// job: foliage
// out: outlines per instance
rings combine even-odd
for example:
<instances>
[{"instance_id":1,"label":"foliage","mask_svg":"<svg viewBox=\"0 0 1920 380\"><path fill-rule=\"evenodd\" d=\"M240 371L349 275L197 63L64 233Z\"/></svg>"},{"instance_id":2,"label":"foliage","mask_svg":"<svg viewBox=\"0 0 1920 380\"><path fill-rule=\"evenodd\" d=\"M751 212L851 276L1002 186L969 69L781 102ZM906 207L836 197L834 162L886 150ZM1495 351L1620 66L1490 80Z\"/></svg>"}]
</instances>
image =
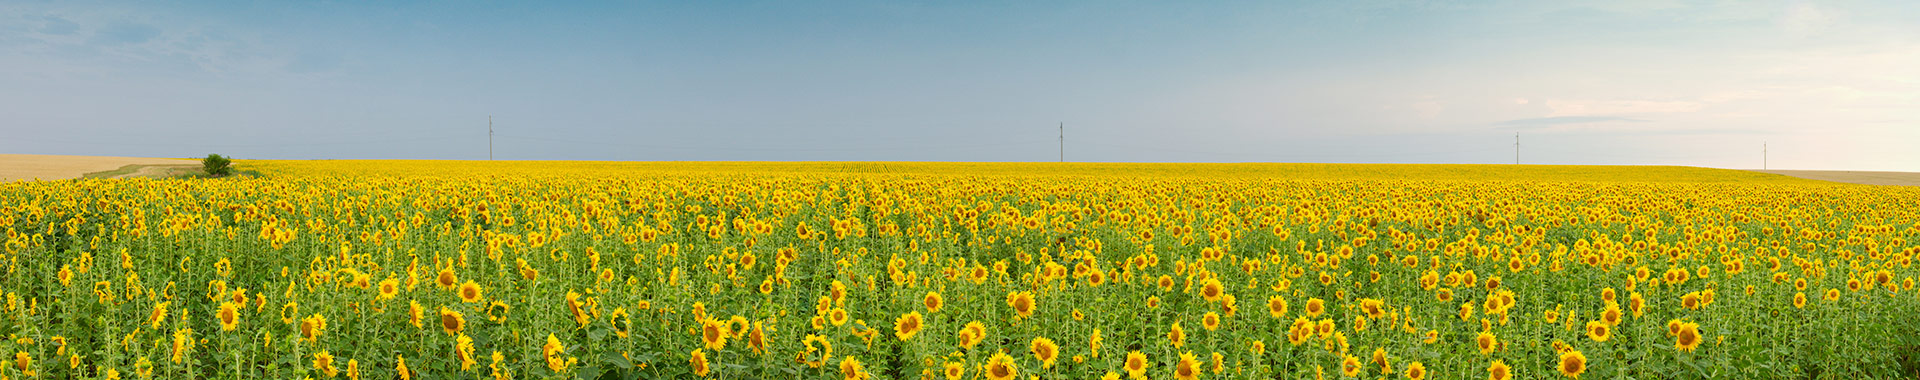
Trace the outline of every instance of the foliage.
<instances>
[{"instance_id":1,"label":"foliage","mask_svg":"<svg viewBox=\"0 0 1920 380\"><path fill-rule=\"evenodd\" d=\"M203 170L205 174L211 177L222 177L232 174L231 160L218 154L210 154L202 160Z\"/></svg>"}]
</instances>

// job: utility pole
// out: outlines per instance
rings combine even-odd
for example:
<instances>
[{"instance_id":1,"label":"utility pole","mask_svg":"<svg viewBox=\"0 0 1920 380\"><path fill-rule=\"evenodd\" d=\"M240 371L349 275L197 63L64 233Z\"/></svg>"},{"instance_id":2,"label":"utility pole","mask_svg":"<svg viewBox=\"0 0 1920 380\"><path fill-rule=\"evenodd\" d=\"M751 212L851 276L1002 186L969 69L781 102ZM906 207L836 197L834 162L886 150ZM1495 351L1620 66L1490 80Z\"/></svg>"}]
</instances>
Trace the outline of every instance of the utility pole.
<instances>
[{"instance_id":1,"label":"utility pole","mask_svg":"<svg viewBox=\"0 0 1920 380\"><path fill-rule=\"evenodd\" d=\"M1059 123L1060 158L1060 162L1064 162L1064 122Z\"/></svg>"},{"instance_id":2,"label":"utility pole","mask_svg":"<svg viewBox=\"0 0 1920 380\"><path fill-rule=\"evenodd\" d=\"M489 115L489 161L493 160L493 137L494 133L493 128L493 124L491 119L491 115Z\"/></svg>"},{"instance_id":3,"label":"utility pole","mask_svg":"<svg viewBox=\"0 0 1920 380\"><path fill-rule=\"evenodd\" d=\"M1515 163L1517 166L1520 162L1519 159L1519 151L1520 147L1519 134L1517 131L1515 134L1515 141L1514 145L1515 151Z\"/></svg>"}]
</instances>

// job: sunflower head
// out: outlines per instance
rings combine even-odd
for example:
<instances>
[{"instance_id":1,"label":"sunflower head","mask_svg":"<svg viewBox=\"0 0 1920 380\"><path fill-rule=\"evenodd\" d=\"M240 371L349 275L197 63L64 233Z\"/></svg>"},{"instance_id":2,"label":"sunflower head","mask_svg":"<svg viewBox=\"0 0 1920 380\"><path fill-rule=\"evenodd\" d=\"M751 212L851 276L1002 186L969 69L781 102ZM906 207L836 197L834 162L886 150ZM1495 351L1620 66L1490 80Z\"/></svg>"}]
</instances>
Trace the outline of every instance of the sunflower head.
<instances>
[{"instance_id":1,"label":"sunflower head","mask_svg":"<svg viewBox=\"0 0 1920 380\"><path fill-rule=\"evenodd\" d=\"M1135 379L1143 379L1148 366L1148 362L1146 356L1139 351L1130 351L1127 355L1124 364L1124 368L1130 378Z\"/></svg>"},{"instance_id":2,"label":"sunflower head","mask_svg":"<svg viewBox=\"0 0 1920 380\"><path fill-rule=\"evenodd\" d=\"M919 312L911 312L897 318L895 325L895 334L901 341L905 341L913 337L922 329L923 325L922 317Z\"/></svg>"},{"instance_id":3,"label":"sunflower head","mask_svg":"<svg viewBox=\"0 0 1920 380\"><path fill-rule=\"evenodd\" d=\"M465 303L472 303L479 302L482 297L483 290L478 284L473 281L469 280L459 286L457 292L460 299Z\"/></svg>"},{"instance_id":4,"label":"sunflower head","mask_svg":"<svg viewBox=\"0 0 1920 380\"><path fill-rule=\"evenodd\" d=\"M992 380L1009 380L1015 378L1018 374L1018 366L1013 362L1012 358L1003 352L997 352L989 358L984 370L986 377Z\"/></svg>"},{"instance_id":5,"label":"sunflower head","mask_svg":"<svg viewBox=\"0 0 1920 380\"><path fill-rule=\"evenodd\" d=\"M461 333L464 329L465 321L464 316L461 312L443 307L441 307L438 312L441 326L446 333L453 335Z\"/></svg>"},{"instance_id":6,"label":"sunflower head","mask_svg":"<svg viewBox=\"0 0 1920 380\"><path fill-rule=\"evenodd\" d=\"M1676 347L1682 351L1691 352L1699 346L1703 340L1700 334L1697 323L1690 323L1682 322L1675 333Z\"/></svg>"},{"instance_id":7,"label":"sunflower head","mask_svg":"<svg viewBox=\"0 0 1920 380\"><path fill-rule=\"evenodd\" d=\"M217 312L217 316L219 320L222 331L233 331L236 327L239 321L239 317L238 312L239 306L232 302L223 302L220 306Z\"/></svg>"},{"instance_id":8,"label":"sunflower head","mask_svg":"<svg viewBox=\"0 0 1920 380\"><path fill-rule=\"evenodd\" d=\"M1556 368L1558 372L1567 377L1576 378L1586 370L1586 363L1587 358L1579 351L1569 351L1560 355L1559 359L1559 363Z\"/></svg>"},{"instance_id":9,"label":"sunflower head","mask_svg":"<svg viewBox=\"0 0 1920 380\"><path fill-rule=\"evenodd\" d=\"M1196 379L1200 373L1199 363L1196 357L1190 352L1183 352L1176 363L1174 371L1175 378L1183 380L1192 380Z\"/></svg>"},{"instance_id":10,"label":"sunflower head","mask_svg":"<svg viewBox=\"0 0 1920 380\"><path fill-rule=\"evenodd\" d=\"M1032 293L1028 292L1014 292L1007 297L1007 303L1016 313L1018 317L1022 318L1031 317L1035 310L1036 305Z\"/></svg>"},{"instance_id":11,"label":"sunflower head","mask_svg":"<svg viewBox=\"0 0 1920 380\"><path fill-rule=\"evenodd\" d=\"M1585 326L1585 330L1588 337L1598 342L1604 342L1609 340L1611 336L1611 330L1610 325L1601 321L1588 321Z\"/></svg>"},{"instance_id":12,"label":"sunflower head","mask_svg":"<svg viewBox=\"0 0 1920 380\"><path fill-rule=\"evenodd\" d=\"M690 354L689 364L695 376L706 377L710 375L711 369L703 349L695 349Z\"/></svg>"},{"instance_id":13,"label":"sunflower head","mask_svg":"<svg viewBox=\"0 0 1920 380\"><path fill-rule=\"evenodd\" d=\"M1059 348L1057 344L1049 338L1043 337L1036 337L1030 344L1030 350L1035 358L1043 363L1043 368L1050 368L1059 356Z\"/></svg>"},{"instance_id":14,"label":"sunflower head","mask_svg":"<svg viewBox=\"0 0 1920 380\"><path fill-rule=\"evenodd\" d=\"M435 281L438 286L444 289L452 289L458 284L458 279L454 272L450 267L439 271Z\"/></svg>"},{"instance_id":15,"label":"sunflower head","mask_svg":"<svg viewBox=\"0 0 1920 380\"><path fill-rule=\"evenodd\" d=\"M702 342L707 349L718 351L724 348L727 338L732 334L728 331L730 323L726 322L708 319L701 322L700 334Z\"/></svg>"}]
</instances>

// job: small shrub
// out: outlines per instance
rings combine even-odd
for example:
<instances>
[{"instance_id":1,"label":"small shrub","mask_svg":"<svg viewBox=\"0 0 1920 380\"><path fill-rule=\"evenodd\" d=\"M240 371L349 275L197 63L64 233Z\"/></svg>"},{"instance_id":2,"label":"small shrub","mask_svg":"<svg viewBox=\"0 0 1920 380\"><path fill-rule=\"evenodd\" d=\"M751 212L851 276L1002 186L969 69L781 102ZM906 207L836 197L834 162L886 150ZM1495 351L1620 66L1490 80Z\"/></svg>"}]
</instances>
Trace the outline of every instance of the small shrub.
<instances>
[{"instance_id":1,"label":"small shrub","mask_svg":"<svg viewBox=\"0 0 1920 380\"><path fill-rule=\"evenodd\" d=\"M203 170L209 177L222 177L232 174L231 160L218 154L210 154L202 160Z\"/></svg>"}]
</instances>

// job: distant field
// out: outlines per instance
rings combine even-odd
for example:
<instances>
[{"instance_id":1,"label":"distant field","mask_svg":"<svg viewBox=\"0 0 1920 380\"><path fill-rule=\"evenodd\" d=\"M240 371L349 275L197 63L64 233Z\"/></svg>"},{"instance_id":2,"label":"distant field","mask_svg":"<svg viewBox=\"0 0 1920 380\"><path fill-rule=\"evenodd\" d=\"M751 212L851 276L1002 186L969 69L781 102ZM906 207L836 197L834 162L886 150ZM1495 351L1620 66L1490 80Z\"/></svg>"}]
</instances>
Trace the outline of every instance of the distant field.
<instances>
[{"instance_id":1,"label":"distant field","mask_svg":"<svg viewBox=\"0 0 1920 380\"><path fill-rule=\"evenodd\" d=\"M38 155L22 154L0 154L0 182L37 179L52 180L80 178L88 173L105 172L119 170L131 165L173 166L188 165L198 165L197 161L190 159L150 158L95 156Z\"/></svg>"},{"instance_id":2,"label":"distant field","mask_svg":"<svg viewBox=\"0 0 1920 380\"><path fill-rule=\"evenodd\" d=\"M1762 170L1756 172L1782 175L1815 180L1858 184L1879 185L1920 186L1920 173L1910 172L1856 171L1825 171L1803 170Z\"/></svg>"}]
</instances>

